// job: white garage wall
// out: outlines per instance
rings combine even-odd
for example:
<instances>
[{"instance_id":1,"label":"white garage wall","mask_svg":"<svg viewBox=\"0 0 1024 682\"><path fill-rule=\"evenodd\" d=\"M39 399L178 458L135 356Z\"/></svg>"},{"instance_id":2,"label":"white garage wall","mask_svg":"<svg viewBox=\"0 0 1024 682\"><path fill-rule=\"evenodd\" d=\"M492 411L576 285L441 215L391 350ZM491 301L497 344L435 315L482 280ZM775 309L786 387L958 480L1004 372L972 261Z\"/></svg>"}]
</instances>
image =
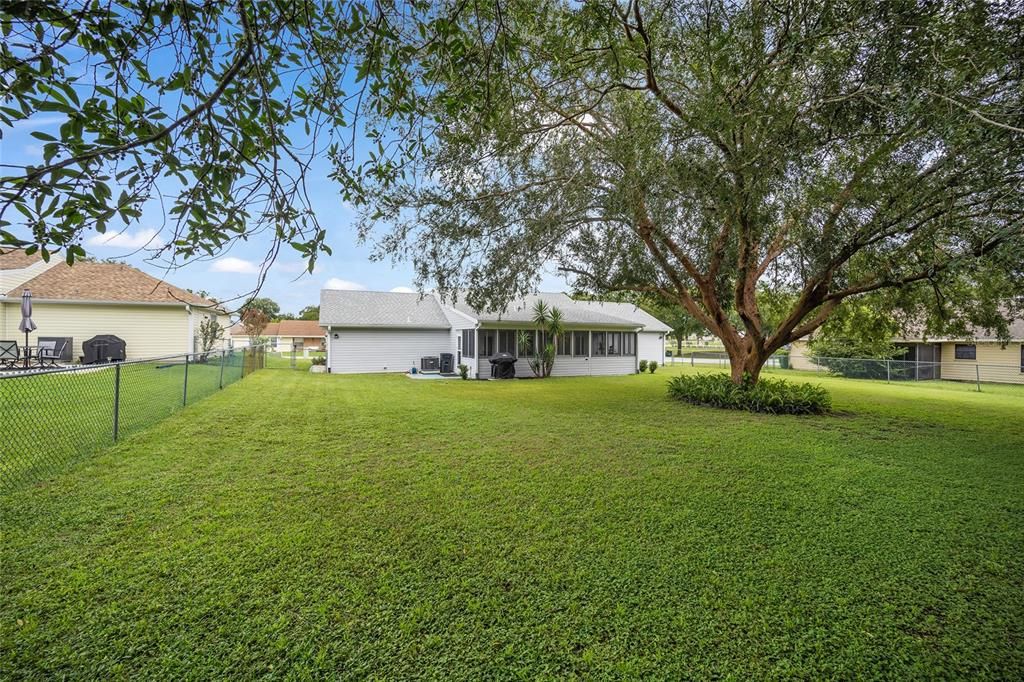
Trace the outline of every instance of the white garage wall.
<instances>
[{"instance_id":1,"label":"white garage wall","mask_svg":"<svg viewBox=\"0 0 1024 682\"><path fill-rule=\"evenodd\" d=\"M333 328L328 332L330 345L329 364L331 373L359 373L408 372L411 367L419 368L421 356L436 356L444 352L456 353L453 337L449 330L419 330L385 329L374 330L345 328Z\"/></svg>"},{"instance_id":2,"label":"white garage wall","mask_svg":"<svg viewBox=\"0 0 1024 682\"><path fill-rule=\"evenodd\" d=\"M638 360L656 361L660 364L664 364L665 360L664 334L651 332L640 332L638 335Z\"/></svg>"}]
</instances>

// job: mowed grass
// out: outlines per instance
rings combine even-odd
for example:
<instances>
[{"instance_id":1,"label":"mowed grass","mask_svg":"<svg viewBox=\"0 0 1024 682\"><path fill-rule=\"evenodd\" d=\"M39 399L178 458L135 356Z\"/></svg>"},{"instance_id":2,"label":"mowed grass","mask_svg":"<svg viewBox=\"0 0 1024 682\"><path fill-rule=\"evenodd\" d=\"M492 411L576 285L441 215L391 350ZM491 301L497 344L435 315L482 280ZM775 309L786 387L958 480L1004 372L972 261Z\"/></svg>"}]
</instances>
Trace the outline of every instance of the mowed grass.
<instances>
[{"instance_id":1,"label":"mowed grass","mask_svg":"<svg viewBox=\"0 0 1024 682\"><path fill-rule=\"evenodd\" d=\"M781 417L725 412L668 401L661 369L656 375L511 382L412 381L400 376L349 377L263 370L57 476L0 498L3 534L0 668L8 678L518 678L933 678L1014 679L1024 678L1024 401L1021 396L820 378L833 393L837 414L825 417Z\"/></svg>"}]
</instances>

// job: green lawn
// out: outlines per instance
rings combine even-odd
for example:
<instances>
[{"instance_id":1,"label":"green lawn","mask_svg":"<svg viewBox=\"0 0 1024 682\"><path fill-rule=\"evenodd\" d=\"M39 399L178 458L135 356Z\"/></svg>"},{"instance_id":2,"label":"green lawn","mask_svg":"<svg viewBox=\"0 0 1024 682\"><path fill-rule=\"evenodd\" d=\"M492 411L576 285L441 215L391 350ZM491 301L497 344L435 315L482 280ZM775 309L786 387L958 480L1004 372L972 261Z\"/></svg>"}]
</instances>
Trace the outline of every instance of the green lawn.
<instances>
[{"instance_id":1,"label":"green lawn","mask_svg":"<svg viewBox=\"0 0 1024 682\"><path fill-rule=\"evenodd\" d=\"M5 487L56 469L60 470L69 459L109 446L113 440L113 422L117 365L103 365L69 371L27 376L7 376L0 379L0 422L3 433L0 443L0 495ZM206 362L191 362L189 366L186 401L185 367L180 357L151 362L131 362L120 365L119 414L118 434L125 436L153 425L187 404L191 405L218 390L221 383L228 384L239 379L242 372L242 353L236 353L224 358L224 367L218 354Z\"/></svg>"},{"instance_id":2,"label":"green lawn","mask_svg":"<svg viewBox=\"0 0 1024 682\"><path fill-rule=\"evenodd\" d=\"M833 392L837 414L822 418L764 416L691 407L665 399L664 379L680 369L640 376L511 382L412 381L400 376L343 377L284 371L259 372L51 479L1 497L0 668L6 678L413 678L892 678L1021 679L1024 669L1024 395L820 378Z\"/></svg>"}]
</instances>

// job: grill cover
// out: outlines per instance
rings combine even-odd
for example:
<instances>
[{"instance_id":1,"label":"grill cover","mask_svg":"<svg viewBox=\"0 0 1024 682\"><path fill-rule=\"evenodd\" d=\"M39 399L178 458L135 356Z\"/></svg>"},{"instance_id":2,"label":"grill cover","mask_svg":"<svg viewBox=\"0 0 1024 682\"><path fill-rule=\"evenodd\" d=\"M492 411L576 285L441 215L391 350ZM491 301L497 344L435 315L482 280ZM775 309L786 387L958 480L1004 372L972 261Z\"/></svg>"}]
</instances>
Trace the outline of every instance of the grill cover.
<instances>
[{"instance_id":1,"label":"grill cover","mask_svg":"<svg viewBox=\"0 0 1024 682\"><path fill-rule=\"evenodd\" d=\"M515 364L517 360L514 355L506 352L492 356L489 361L491 365L491 377L499 379L511 379L515 377Z\"/></svg>"},{"instance_id":2,"label":"grill cover","mask_svg":"<svg viewBox=\"0 0 1024 682\"><path fill-rule=\"evenodd\" d=\"M83 342L83 350L82 363L87 364L92 364L110 361L124 361L126 356L126 342L115 335L97 335Z\"/></svg>"}]
</instances>

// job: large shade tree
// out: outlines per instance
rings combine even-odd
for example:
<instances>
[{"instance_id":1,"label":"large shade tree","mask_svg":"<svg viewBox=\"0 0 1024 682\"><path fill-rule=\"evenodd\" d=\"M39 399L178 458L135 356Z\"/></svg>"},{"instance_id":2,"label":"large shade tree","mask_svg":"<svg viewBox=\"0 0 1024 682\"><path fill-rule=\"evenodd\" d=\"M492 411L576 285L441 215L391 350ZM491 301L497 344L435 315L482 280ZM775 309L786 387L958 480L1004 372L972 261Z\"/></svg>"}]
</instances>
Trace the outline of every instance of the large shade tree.
<instances>
[{"instance_id":1,"label":"large shade tree","mask_svg":"<svg viewBox=\"0 0 1024 682\"><path fill-rule=\"evenodd\" d=\"M911 318L956 326L978 318L1005 332L1005 318L1020 309L1024 250L1024 95L1020 57L1024 50L1021 10L1015 3L947 2L692 2L498 0L477 2L451 19L460 29L448 40L419 53L425 87L416 91L428 123L424 153L404 169L406 182L376 193L363 229L376 232L381 252L412 257L421 279L449 292L467 288L473 304L500 308L509 298L534 286L542 269L554 265L589 292L633 291L671 301L722 340L731 360L733 380L755 379L772 352L819 329L845 301L874 292L893 292L889 302L912 311ZM765 290L787 291L788 307L768 325L760 303Z\"/></svg>"}]
</instances>

